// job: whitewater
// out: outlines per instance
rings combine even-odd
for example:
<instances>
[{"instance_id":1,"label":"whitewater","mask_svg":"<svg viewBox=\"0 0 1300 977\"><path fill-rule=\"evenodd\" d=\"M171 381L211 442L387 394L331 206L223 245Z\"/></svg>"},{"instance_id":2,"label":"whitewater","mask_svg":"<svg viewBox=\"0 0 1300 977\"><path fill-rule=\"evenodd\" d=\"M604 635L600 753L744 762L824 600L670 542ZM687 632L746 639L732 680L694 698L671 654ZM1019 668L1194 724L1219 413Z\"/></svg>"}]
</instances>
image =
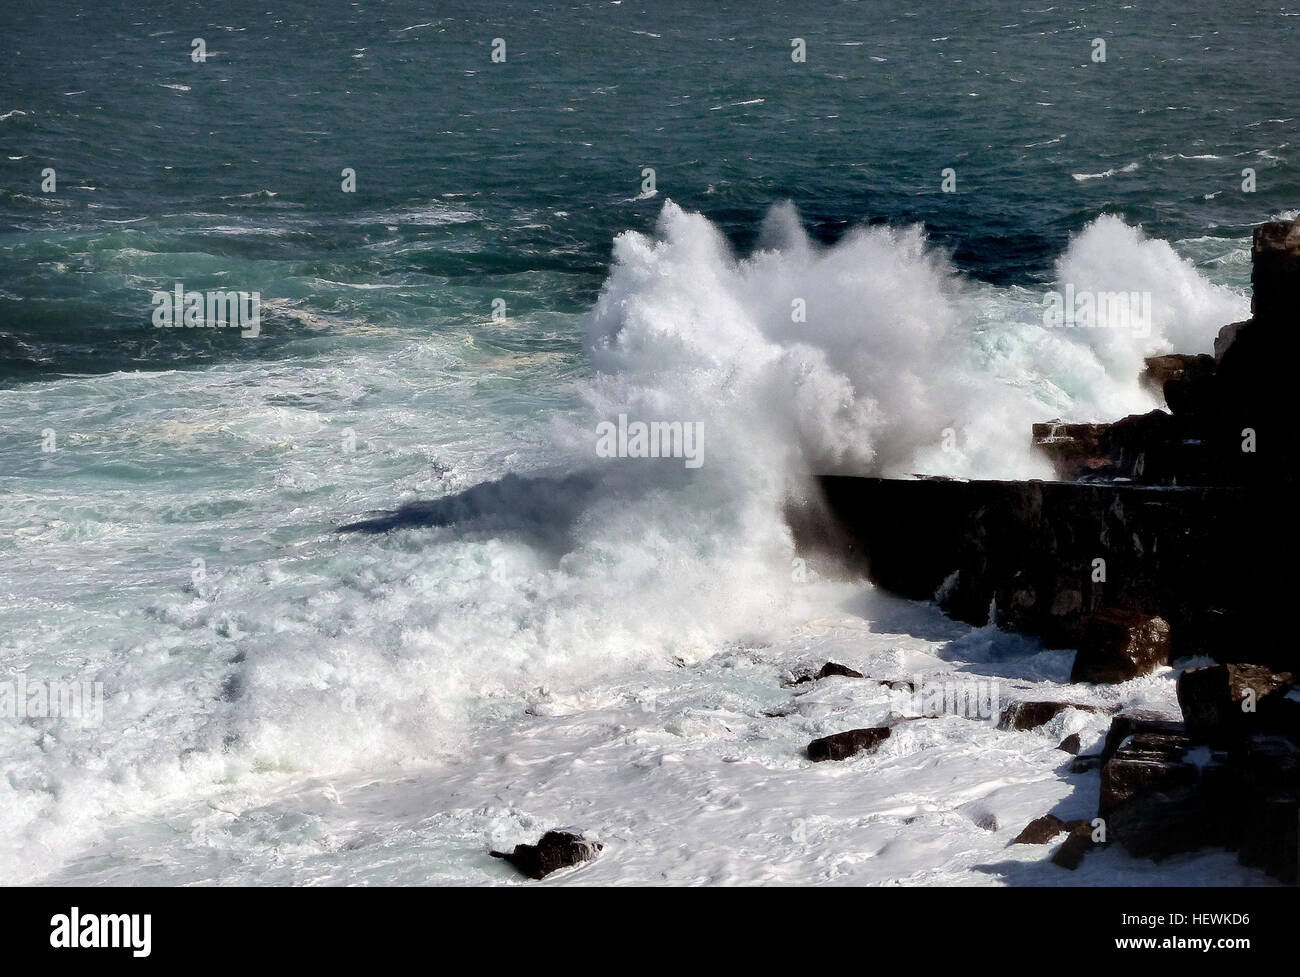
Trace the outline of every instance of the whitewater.
<instances>
[{"instance_id":1,"label":"whitewater","mask_svg":"<svg viewBox=\"0 0 1300 977\"><path fill-rule=\"evenodd\" d=\"M796 553L784 512L811 499L812 476L827 472L1049 478L1028 442L1033 421L1106 419L1159 406L1137 380L1144 354L1210 351L1219 326L1247 316L1248 239L1227 237L1165 242L1112 215L1081 225L1055 263L1054 279L1084 289L1150 292L1154 325L1142 339L1115 329L1044 329L1043 288L987 283L962 273L919 225L858 225L829 246L810 238L792 204L772 207L751 250L739 254L713 222L665 200L653 230L618 235L605 285L587 313L546 319L547 329L581 335L581 359L543 350L508 357L484 340L536 325L511 319L419 336L339 316L329 324L356 341L284 359L63 378L0 391L0 413L33 444L52 430L59 450L34 451L11 473L0 517L7 665L30 676L90 678L105 685L103 723L0 722L0 881L54 884L515 884L519 877L486 854L567 824L606 843L600 860L544 883L1047 884L1261 882L1224 852L1147 863L1108 849L1065 878L1040 846L1007 846L1039 814L1081 817L1096 809L1095 777L1068 774L1060 739L1077 731L1087 753L1103 736L1107 717L1073 710L1029 733L953 717L908 724L871 756L815 766L802 753L813 737L883 721L893 704L880 680L962 676L997 679L1003 701L1059 696L1073 656L1018 636L948 621L933 605L900 601ZM622 415L703 423L708 449L698 470L673 459L599 457L596 427ZM1176 708L1172 668L1120 686L1069 689L1094 704ZM789 684L832 659L869 677ZM385 532L336 532L357 523Z\"/></svg>"}]
</instances>

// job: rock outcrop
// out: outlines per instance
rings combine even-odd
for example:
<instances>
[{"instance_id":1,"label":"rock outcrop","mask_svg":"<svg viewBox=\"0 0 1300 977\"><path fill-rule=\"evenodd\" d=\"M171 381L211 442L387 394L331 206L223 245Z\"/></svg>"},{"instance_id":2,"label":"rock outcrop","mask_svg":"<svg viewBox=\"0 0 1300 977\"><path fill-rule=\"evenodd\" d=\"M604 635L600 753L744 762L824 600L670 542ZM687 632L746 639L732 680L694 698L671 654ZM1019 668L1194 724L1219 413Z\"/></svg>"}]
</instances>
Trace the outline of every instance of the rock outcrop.
<instances>
[{"instance_id":1,"label":"rock outcrop","mask_svg":"<svg viewBox=\"0 0 1300 977\"><path fill-rule=\"evenodd\" d=\"M1261 665L1233 664L1188 669L1181 674L1178 685L1178 696L1188 733L1215 747L1228 748L1238 744L1251 733L1270 732L1286 735L1298 730L1287 721L1300 705L1300 700L1288 696L1295 683L1291 673L1275 673Z\"/></svg>"},{"instance_id":2,"label":"rock outcrop","mask_svg":"<svg viewBox=\"0 0 1300 977\"><path fill-rule=\"evenodd\" d=\"M1052 842L1062 834L1074 831L1082 825L1087 825L1086 821L1079 820L1067 822L1051 814L1046 814L1029 823L1011 843L1016 844L1046 844Z\"/></svg>"},{"instance_id":3,"label":"rock outcrop","mask_svg":"<svg viewBox=\"0 0 1300 977\"><path fill-rule=\"evenodd\" d=\"M979 626L989 623L1040 637L1046 646L1080 649L1076 679L1118 682L1173 658L1202 655L1230 661L1242 645L1261 648L1262 664L1300 671L1300 654L1270 634L1276 607L1284 605L1292 580L1275 569L1292 561L1296 534L1295 502L1282 487L1210 486L1162 487L1102 483L983 481L826 476L820 480L827 506L838 523L839 551L882 588L917 600L936 599L949 615Z\"/></svg>"},{"instance_id":4,"label":"rock outcrop","mask_svg":"<svg viewBox=\"0 0 1300 977\"><path fill-rule=\"evenodd\" d=\"M1121 682L1148 673L1171 659L1170 625L1161 617L1133 610L1103 607L1084 618L1071 677L1074 682L1107 683Z\"/></svg>"},{"instance_id":5,"label":"rock outcrop","mask_svg":"<svg viewBox=\"0 0 1300 977\"><path fill-rule=\"evenodd\" d=\"M876 727L849 730L813 740L807 747L808 758L815 762L843 760L862 752L873 750L891 735L890 727Z\"/></svg>"},{"instance_id":6,"label":"rock outcrop","mask_svg":"<svg viewBox=\"0 0 1300 977\"><path fill-rule=\"evenodd\" d=\"M1241 863L1257 867L1292 885L1300 878L1300 746L1291 736L1271 731L1281 712L1277 707L1257 710L1244 707L1263 702L1291 702L1291 676L1252 665L1221 665L1187 670L1179 678L1179 696L1185 719L1141 713L1120 714L1113 719L1103 752L1098 815L1105 823L1109 841L1119 842L1132 855L1157 859L1214 846L1238 851Z\"/></svg>"},{"instance_id":7,"label":"rock outcrop","mask_svg":"<svg viewBox=\"0 0 1300 977\"><path fill-rule=\"evenodd\" d=\"M1286 400L1300 351L1300 335L1297 331L1297 303L1300 298L1300 221L1264 223L1255 229L1252 250L1252 318L1224 326L1215 342L1213 355L1171 353L1147 358L1141 384L1162 396L1168 410L1127 417L1111 424L1063 424L1058 420L1033 426L1033 443L1050 458L1059 479L1123 479L1151 485L1235 485L1266 484L1295 479L1297 435Z\"/></svg>"},{"instance_id":8,"label":"rock outcrop","mask_svg":"<svg viewBox=\"0 0 1300 977\"><path fill-rule=\"evenodd\" d=\"M523 874L533 879L541 879L558 870L593 859L602 850L603 845L572 832L551 830L545 833L536 845L519 844L509 853L492 850L489 855L506 860Z\"/></svg>"},{"instance_id":9,"label":"rock outcrop","mask_svg":"<svg viewBox=\"0 0 1300 977\"><path fill-rule=\"evenodd\" d=\"M1099 707L1092 705L1058 701L1020 701L1010 704L999 718L999 728L1006 730L1031 730L1042 726L1069 709L1075 709L1087 712L1097 712Z\"/></svg>"},{"instance_id":10,"label":"rock outcrop","mask_svg":"<svg viewBox=\"0 0 1300 977\"><path fill-rule=\"evenodd\" d=\"M790 521L802 546L835 548L885 590L938 604L955 619L1037 635L1046 646L1077 649L1072 678L1080 682L1122 682L1188 656L1207 656L1219 665L1184 670L1177 690L1183 718L1132 712L1115 715L1100 755L1073 757L1072 772L1100 768L1102 833L1135 855L1159 858L1212 845L1238 851L1240 860L1293 884L1300 875L1300 687L1300 645L1278 637L1277 615L1294 602L1294 562L1300 540L1296 495L1300 437L1288 403L1300 355L1300 219L1256 227L1252 249L1252 316L1221 329L1212 354L1172 352L1147 358L1140 382L1163 398L1165 408L1103 424L1034 424L1031 442L1051 461L1059 482L970 481L939 477L900 479L824 475L819 481L825 506L805 505ZM1070 832L1052 860L1074 869L1095 842L1085 822L1067 824L1049 816L1031 823L1016 841L1042 843ZM1003 728L1036 729L1069 706L1066 702L1019 703L1003 717ZM855 730L811 743L824 760L873 747L881 730ZM1077 753L1079 739L1061 745Z\"/></svg>"},{"instance_id":11,"label":"rock outcrop","mask_svg":"<svg viewBox=\"0 0 1300 977\"><path fill-rule=\"evenodd\" d=\"M1272 616L1293 597L1289 566L1300 541L1296 504L1297 430L1286 404L1300 340L1300 221L1267 223L1254 232L1252 319L1223 327L1214 355L1172 353L1148 358L1143 382L1161 389L1168 408L1106 424L1035 424L1032 441L1052 460L1061 482L968 481L941 477L900 479L827 475L819 480L829 520L791 520L804 543L819 541L848 553L881 588L917 599L934 599L954 618L1038 635L1048 647L1078 648L1075 680L1118 683L1176 658L1203 654L1225 663L1239 659L1241 647L1257 648L1256 660L1269 667L1300 671L1300 652L1274 640Z\"/></svg>"},{"instance_id":12,"label":"rock outcrop","mask_svg":"<svg viewBox=\"0 0 1300 977\"><path fill-rule=\"evenodd\" d=\"M862 673L836 662L827 661L817 673L801 675L789 684L796 685L808 683L831 677L841 677L859 679L864 677Z\"/></svg>"}]
</instances>

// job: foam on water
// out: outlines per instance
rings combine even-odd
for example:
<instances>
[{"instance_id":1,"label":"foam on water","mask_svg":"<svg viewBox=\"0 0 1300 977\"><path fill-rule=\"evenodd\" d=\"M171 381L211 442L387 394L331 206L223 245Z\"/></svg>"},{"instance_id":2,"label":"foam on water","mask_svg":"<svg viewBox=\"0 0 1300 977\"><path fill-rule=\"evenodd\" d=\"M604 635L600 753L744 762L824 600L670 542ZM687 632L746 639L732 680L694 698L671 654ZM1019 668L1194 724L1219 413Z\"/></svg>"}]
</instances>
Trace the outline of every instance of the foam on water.
<instances>
[{"instance_id":1,"label":"foam on water","mask_svg":"<svg viewBox=\"0 0 1300 977\"><path fill-rule=\"evenodd\" d=\"M1133 376L1144 351L1208 349L1216 327L1244 313L1243 296L1210 284L1167 245L1107 217L1079 232L1057 270L1079 287L1150 289L1161 312L1150 337L1042 328L1040 294L965 280L917 228L860 228L830 248L811 242L788 204L771 211L754 254L738 258L709 220L665 203L654 234L626 233L615 242L614 266L585 328L593 370L574 392L566 363L512 386L459 341L377 336L347 356L334 352L278 364L226 364L201 371L72 378L0 393L0 406L16 431L66 431L63 450L16 474L0 522L10 601L3 659L10 668L102 679L108 695L101 729L38 720L0 725L8 777L0 786L0 878L42 878L84 849L102 828L239 791L252 796L304 776L363 770L381 778L473 746L486 730L550 692L584 688L781 639L817 615L841 613L857 584L799 581L782 508L821 470L1021 477L1045 474L1027 447L1029 423L1055 416L1084 419L1152 406ZM617 415L704 423L704 466L688 471L679 459L598 459L594 425ZM454 495L495 479L499 485L460 498L451 524L371 536L331 534L332 526L411 499ZM361 453L339 451L344 428L355 433ZM807 321L791 318L795 300L803 299ZM192 558L205 560L202 578L191 578Z\"/></svg>"}]
</instances>

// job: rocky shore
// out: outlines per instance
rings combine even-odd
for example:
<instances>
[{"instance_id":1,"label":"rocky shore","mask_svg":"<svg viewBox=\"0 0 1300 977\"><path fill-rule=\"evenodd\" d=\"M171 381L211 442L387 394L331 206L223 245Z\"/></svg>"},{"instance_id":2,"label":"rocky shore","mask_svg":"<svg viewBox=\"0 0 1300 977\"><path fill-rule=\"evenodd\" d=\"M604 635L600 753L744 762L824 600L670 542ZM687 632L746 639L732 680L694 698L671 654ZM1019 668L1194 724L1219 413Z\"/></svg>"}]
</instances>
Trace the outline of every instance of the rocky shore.
<instances>
[{"instance_id":1,"label":"rocky shore","mask_svg":"<svg viewBox=\"0 0 1300 977\"><path fill-rule=\"evenodd\" d=\"M1104 424L1037 423L1028 434L1055 467L1058 482L971 481L936 478L891 479L833 476L820 479L828 521L793 520L805 546L833 544L882 588L913 599L934 600L953 618L1038 636L1047 647L1077 649L1072 682L1119 683L1192 657L1218 664L1184 668L1177 680L1181 716L1122 711L1114 717L1101 755L1076 758L1082 769L1095 766L1102 783L1096 820L1082 824L1036 820L1021 833L1027 844L1067 836L1053 860L1073 869L1095 844L1118 843L1135 856L1158 858L1215 845L1239 852L1239 860L1296 884L1300 826L1300 688L1294 687L1300 652L1279 621L1294 589L1296 541L1296 427L1284 402L1296 358L1300 311L1300 224L1300 220L1262 224L1253 233L1252 318L1222 327L1212 355L1169 353L1147 359L1142 381L1162 394L1166 408ZM860 730L817 746L818 759L835 757Z\"/></svg>"}]
</instances>

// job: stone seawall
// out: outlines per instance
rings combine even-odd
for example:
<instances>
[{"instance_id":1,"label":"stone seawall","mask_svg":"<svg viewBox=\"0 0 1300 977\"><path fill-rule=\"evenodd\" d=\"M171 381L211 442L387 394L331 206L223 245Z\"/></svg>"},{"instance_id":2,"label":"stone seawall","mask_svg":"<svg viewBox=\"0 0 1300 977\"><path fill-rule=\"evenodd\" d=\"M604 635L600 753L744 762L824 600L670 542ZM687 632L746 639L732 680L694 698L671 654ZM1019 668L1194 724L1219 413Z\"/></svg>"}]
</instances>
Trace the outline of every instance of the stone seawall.
<instances>
[{"instance_id":1,"label":"stone seawall","mask_svg":"<svg viewBox=\"0 0 1300 977\"><path fill-rule=\"evenodd\" d=\"M989 623L1041 637L1047 646L1080 649L1076 679L1115 682L1177 657L1205 654L1221 661L1249 660L1290 669L1300 664L1293 642L1282 639L1274 627L1294 573L1296 522L1289 494L1256 487L1157 487L1110 483L982 481L826 476L819 480L827 506L838 524L843 552L880 587L913 599L936 599L949 615L976 625ZM1106 665L1138 629L1158 617L1168 628L1156 661L1145 660L1119 672Z\"/></svg>"}]
</instances>

